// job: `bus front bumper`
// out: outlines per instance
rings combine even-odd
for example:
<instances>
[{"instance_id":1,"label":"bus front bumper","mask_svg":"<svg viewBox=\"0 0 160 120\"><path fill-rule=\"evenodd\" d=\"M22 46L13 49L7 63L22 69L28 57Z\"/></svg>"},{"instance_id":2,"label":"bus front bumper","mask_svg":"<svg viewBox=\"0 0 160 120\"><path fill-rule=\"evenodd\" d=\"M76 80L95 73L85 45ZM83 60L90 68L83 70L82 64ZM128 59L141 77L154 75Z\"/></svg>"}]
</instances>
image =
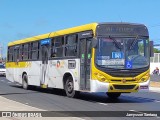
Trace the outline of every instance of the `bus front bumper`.
<instances>
[{"instance_id":1,"label":"bus front bumper","mask_svg":"<svg viewBox=\"0 0 160 120\"><path fill-rule=\"evenodd\" d=\"M138 92L148 92L149 90L149 80L145 82L141 83L111 83L101 82L97 80L90 80L91 82L91 92L119 92L123 93Z\"/></svg>"}]
</instances>

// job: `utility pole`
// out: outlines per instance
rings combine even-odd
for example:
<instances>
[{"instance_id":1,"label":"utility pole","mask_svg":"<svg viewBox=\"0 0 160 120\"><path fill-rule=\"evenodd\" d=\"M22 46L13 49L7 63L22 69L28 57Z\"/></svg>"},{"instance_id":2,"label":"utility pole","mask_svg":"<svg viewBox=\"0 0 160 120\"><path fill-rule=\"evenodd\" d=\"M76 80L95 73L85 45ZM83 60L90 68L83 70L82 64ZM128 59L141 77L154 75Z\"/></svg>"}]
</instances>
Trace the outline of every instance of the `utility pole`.
<instances>
[{"instance_id":1,"label":"utility pole","mask_svg":"<svg viewBox=\"0 0 160 120\"><path fill-rule=\"evenodd\" d=\"M1 50L2 48L0 43L0 61L2 59Z\"/></svg>"},{"instance_id":2,"label":"utility pole","mask_svg":"<svg viewBox=\"0 0 160 120\"><path fill-rule=\"evenodd\" d=\"M1 43L0 46L0 60L2 60L2 56L3 58L2 53L3 51L1 50L3 50L2 45Z\"/></svg>"}]
</instances>

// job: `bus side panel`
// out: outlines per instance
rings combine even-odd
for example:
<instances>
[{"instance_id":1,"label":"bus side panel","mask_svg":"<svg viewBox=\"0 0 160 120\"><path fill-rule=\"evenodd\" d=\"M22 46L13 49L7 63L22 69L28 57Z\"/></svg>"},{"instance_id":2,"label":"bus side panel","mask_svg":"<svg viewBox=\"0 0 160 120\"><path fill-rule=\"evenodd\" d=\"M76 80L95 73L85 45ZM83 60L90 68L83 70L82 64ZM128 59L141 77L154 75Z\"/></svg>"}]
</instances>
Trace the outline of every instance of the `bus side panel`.
<instances>
[{"instance_id":1,"label":"bus side panel","mask_svg":"<svg viewBox=\"0 0 160 120\"><path fill-rule=\"evenodd\" d=\"M13 68L6 68L6 77L9 81L14 82L13 76L14 74Z\"/></svg>"},{"instance_id":2,"label":"bus side panel","mask_svg":"<svg viewBox=\"0 0 160 120\"><path fill-rule=\"evenodd\" d=\"M73 78L75 82L74 83L74 89L78 91L80 90L80 59L77 59L76 62L76 69L73 71L72 72L74 76L74 78Z\"/></svg>"},{"instance_id":3,"label":"bus side panel","mask_svg":"<svg viewBox=\"0 0 160 120\"><path fill-rule=\"evenodd\" d=\"M20 68L18 68L17 66L13 68L13 74L14 72L13 78L15 82L21 83L20 80L22 79L19 79L19 76Z\"/></svg>"},{"instance_id":4,"label":"bus side panel","mask_svg":"<svg viewBox=\"0 0 160 120\"><path fill-rule=\"evenodd\" d=\"M7 62L6 65L6 77L9 81L14 82L18 82L19 84L18 73L17 75L18 69L17 71L18 66L16 62Z\"/></svg>"},{"instance_id":5,"label":"bus side panel","mask_svg":"<svg viewBox=\"0 0 160 120\"><path fill-rule=\"evenodd\" d=\"M23 62L15 63L18 65L15 65L14 61L13 63L7 63L8 66L10 66L6 68L6 78L12 82L16 82L22 84L22 80L23 74L27 74L28 78L28 84L31 85L40 86L40 62L38 61L29 62L31 61L27 62Z\"/></svg>"},{"instance_id":6,"label":"bus side panel","mask_svg":"<svg viewBox=\"0 0 160 120\"><path fill-rule=\"evenodd\" d=\"M63 84L63 77L65 74L66 73L70 73L73 78L74 85L74 89L77 90L79 90L80 76L80 69L79 65L80 63L80 59L68 59L66 60L53 60L49 62L49 76L48 87L55 88L57 88L64 89Z\"/></svg>"},{"instance_id":7,"label":"bus side panel","mask_svg":"<svg viewBox=\"0 0 160 120\"><path fill-rule=\"evenodd\" d=\"M40 63L42 62L39 61L31 61L33 62L28 62L28 67L22 70L27 73L28 77L28 83L29 85L40 86L40 76L41 78L40 72L41 68L40 70L41 64Z\"/></svg>"}]
</instances>

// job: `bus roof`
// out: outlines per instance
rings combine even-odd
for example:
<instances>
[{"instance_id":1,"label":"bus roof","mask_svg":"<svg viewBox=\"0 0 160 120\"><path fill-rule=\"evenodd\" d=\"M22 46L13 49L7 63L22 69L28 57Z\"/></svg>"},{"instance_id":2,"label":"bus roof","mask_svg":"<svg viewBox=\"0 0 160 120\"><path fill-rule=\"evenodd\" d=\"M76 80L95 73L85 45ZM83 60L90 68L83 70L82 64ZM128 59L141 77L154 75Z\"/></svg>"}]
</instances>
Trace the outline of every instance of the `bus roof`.
<instances>
[{"instance_id":1,"label":"bus roof","mask_svg":"<svg viewBox=\"0 0 160 120\"><path fill-rule=\"evenodd\" d=\"M80 26L70 28L62 30L52 32L36 36L35 36L28 38L23 39L11 42L8 43L8 46L11 46L25 43L29 42L36 41L48 38L50 38L58 36L70 34L78 32L80 32L88 30L93 30L94 35L95 34L97 25L101 25L105 24L108 25L106 24L110 25L108 24L122 25L120 24L125 25L125 24L128 25L137 25L146 27L144 26L146 25L134 23L118 22L105 22L103 23L92 23Z\"/></svg>"},{"instance_id":2,"label":"bus roof","mask_svg":"<svg viewBox=\"0 0 160 120\"><path fill-rule=\"evenodd\" d=\"M93 30L93 31L95 35L95 30L97 25L99 24L97 23L90 23L92 24L88 24L84 25L71 28L66 29L53 32L51 32L49 33L36 36L35 36L28 38L23 39L11 42L8 43L8 46L11 46L20 44L30 42L39 40L48 38L52 38L52 37L64 35L73 33L80 32L88 30Z\"/></svg>"}]
</instances>

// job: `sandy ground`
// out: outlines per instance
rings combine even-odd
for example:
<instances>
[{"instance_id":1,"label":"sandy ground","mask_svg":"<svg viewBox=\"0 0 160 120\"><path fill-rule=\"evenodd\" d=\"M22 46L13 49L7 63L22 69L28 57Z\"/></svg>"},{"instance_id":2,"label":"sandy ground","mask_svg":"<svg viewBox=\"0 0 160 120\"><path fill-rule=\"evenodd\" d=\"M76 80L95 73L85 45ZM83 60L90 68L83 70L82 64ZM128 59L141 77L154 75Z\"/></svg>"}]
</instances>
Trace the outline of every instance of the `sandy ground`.
<instances>
[{"instance_id":1,"label":"sandy ground","mask_svg":"<svg viewBox=\"0 0 160 120\"><path fill-rule=\"evenodd\" d=\"M151 87L156 87L160 88L160 82L155 82L151 81L150 84Z\"/></svg>"}]
</instances>

